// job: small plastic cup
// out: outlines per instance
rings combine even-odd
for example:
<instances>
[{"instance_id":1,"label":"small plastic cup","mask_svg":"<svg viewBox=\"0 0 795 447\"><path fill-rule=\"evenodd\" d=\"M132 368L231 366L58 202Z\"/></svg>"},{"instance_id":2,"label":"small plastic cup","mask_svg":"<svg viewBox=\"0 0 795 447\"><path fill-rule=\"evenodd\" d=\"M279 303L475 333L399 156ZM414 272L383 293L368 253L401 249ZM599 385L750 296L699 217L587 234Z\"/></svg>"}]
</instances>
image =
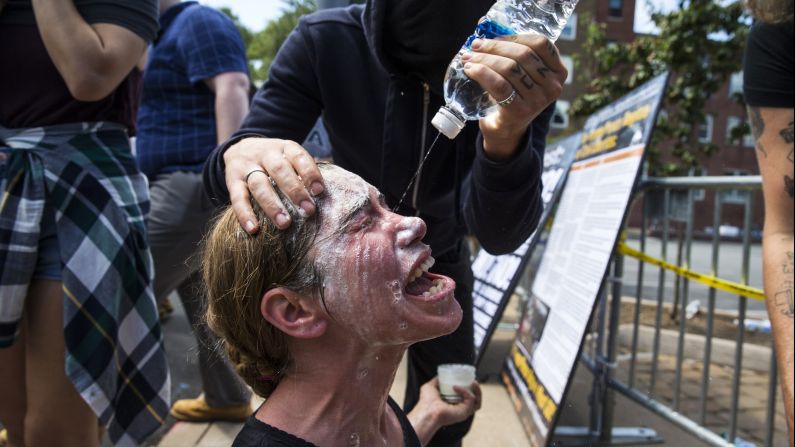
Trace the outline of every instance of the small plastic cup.
<instances>
[{"instance_id":1,"label":"small plastic cup","mask_svg":"<svg viewBox=\"0 0 795 447\"><path fill-rule=\"evenodd\" d=\"M449 403L458 403L464 400L453 388L453 386L459 386L463 388L471 389L472 384L475 380L475 366L466 364L443 364L438 366L437 370L439 383L439 388L442 399Z\"/></svg>"}]
</instances>

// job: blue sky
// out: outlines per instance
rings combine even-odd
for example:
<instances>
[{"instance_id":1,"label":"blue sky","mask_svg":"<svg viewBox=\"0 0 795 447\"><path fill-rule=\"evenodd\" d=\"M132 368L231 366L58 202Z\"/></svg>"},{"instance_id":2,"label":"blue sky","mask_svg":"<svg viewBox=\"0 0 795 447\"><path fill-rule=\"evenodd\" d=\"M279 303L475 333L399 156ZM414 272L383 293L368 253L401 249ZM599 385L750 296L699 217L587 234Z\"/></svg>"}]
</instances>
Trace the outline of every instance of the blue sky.
<instances>
[{"instance_id":1,"label":"blue sky","mask_svg":"<svg viewBox=\"0 0 795 447\"><path fill-rule=\"evenodd\" d=\"M250 29L257 31L263 29L268 21L273 19L279 16L284 4L281 0L200 0L200 3L210 6L217 7L225 6L230 8L240 19L243 24Z\"/></svg>"},{"instance_id":2,"label":"blue sky","mask_svg":"<svg viewBox=\"0 0 795 447\"><path fill-rule=\"evenodd\" d=\"M253 30L261 30L268 21L279 16L284 4L281 0L199 0L204 4L215 7L227 6L239 16L244 25ZM653 31L647 10L646 0L637 0L637 7L635 25L636 32L648 32ZM678 0L648 0L654 7L667 11L677 7Z\"/></svg>"}]
</instances>

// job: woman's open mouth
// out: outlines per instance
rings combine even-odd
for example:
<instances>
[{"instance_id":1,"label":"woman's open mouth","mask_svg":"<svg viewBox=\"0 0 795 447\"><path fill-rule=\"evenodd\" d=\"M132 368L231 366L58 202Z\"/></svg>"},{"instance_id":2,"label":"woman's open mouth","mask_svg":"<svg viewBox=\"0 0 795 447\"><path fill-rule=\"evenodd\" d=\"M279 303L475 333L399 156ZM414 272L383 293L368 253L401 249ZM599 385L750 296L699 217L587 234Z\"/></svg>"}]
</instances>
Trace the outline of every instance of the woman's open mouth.
<instances>
[{"instance_id":1,"label":"woman's open mouth","mask_svg":"<svg viewBox=\"0 0 795 447\"><path fill-rule=\"evenodd\" d=\"M413 299L429 302L441 300L451 295L455 289L455 282L451 279L445 276L433 274L427 271L433 266L435 260L431 256L413 271L409 278L409 282L405 286L404 291L407 296Z\"/></svg>"}]
</instances>

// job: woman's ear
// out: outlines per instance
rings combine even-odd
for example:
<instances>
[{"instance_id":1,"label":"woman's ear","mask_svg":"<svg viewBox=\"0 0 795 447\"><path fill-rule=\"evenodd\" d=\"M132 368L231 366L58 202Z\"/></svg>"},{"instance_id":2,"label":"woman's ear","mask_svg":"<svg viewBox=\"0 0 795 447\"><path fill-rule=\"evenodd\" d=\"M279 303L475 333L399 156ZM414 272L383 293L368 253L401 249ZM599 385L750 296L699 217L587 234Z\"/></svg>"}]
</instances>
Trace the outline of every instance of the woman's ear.
<instances>
[{"instance_id":1,"label":"woman's ear","mask_svg":"<svg viewBox=\"0 0 795 447\"><path fill-rule=\"evenodd\" d=\"M320 306L314 305L314 298L306 296L286 288L278 287L268 291L261 300L260 309L262 316L270 323L289 336L305 339L317 338L325 333L328 323L325 313L321 311Z\"/></svg>"}]
</instances>

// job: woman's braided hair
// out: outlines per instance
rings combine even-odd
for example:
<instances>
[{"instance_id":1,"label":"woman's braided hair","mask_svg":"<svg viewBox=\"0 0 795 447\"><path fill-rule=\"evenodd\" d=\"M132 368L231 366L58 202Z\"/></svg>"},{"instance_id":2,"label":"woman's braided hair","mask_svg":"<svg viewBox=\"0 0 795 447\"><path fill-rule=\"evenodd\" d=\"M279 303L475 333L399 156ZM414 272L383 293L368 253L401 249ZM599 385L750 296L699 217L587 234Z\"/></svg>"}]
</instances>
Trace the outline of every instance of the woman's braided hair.
<instances>
[{"instance_id":1,"label":"woman's braided hair","mask_svg":"<svg viewBox=\"0 0 795 447\"><path fill-rule=\"evenodd\" d=\"M285 334L265 320L260 311L261 299L268 290L277 287L284 287L297 292L312 294L322 299L322 279L310 255L319 227L319 213L307 220L301 217L279 191L281 200L285 203L293 222L289 229L284 231L277 229L253 200L252 204L260 222L260 231L254 235L249 235L242 229L231 208L223 212L215 222L205 241L202 262L203 279L206 287L208 301L206 316L208 325L222 340L231 361L238 373L257 394L266 398L273 392L282 376L289 372L291 361L288 338Z\"/></svg>"}]
</instances>

